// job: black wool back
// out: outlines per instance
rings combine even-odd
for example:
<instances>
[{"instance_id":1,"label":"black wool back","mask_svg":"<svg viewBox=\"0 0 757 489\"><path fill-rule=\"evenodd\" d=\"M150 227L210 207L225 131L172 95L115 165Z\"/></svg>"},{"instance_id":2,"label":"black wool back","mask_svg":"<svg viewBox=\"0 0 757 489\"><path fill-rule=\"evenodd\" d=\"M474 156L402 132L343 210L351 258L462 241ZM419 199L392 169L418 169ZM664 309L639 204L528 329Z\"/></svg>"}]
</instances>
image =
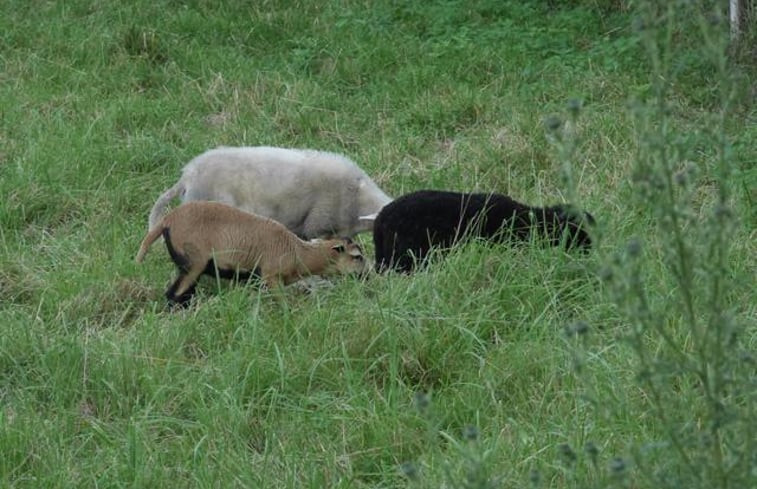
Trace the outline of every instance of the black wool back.
<instances>
[{"instance_id":1,"label":"black wool back","mask_svg":"<svg viewBox=\"0 0 757 489\"><path fill-rule=\"evenodd\" d=\"M584 219L591 224L594 219L586 212L585 217L574 216L566 206L557 206L542 208L528 206L501 194L468 193L428 190L423 190L401 196L385 206L378 215L374 224L374 240L376 256L376 270L381 271L391 268L399 271L410 272L416 263L424 260L432 248L448 248L466 237L479 237L498 242L529 240L532 233L536 233L552 245L558 245L567 230L566 246L588 248L592 243L584 228Z\"/></svg>"}]
</instances>

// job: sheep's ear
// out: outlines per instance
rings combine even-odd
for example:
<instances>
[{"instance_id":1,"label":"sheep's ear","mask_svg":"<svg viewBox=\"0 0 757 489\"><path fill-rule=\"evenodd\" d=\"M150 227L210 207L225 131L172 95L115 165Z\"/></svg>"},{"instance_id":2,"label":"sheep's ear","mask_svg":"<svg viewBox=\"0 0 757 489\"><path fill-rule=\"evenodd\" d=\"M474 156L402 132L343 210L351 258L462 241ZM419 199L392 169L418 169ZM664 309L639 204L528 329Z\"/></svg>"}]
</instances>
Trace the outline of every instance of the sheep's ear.
<instances>
[{"instance_id":1,"label":"sheep's ear","mask_svg":"<svg viewBox=\"0 0 757 489\"><path fill-rule=\"evenodd\" d=\"M370 215L359 216L358 218L358 222L361 223L373 223L377 217L378 213L368 214Z\"/></svg>"}]
</instances>

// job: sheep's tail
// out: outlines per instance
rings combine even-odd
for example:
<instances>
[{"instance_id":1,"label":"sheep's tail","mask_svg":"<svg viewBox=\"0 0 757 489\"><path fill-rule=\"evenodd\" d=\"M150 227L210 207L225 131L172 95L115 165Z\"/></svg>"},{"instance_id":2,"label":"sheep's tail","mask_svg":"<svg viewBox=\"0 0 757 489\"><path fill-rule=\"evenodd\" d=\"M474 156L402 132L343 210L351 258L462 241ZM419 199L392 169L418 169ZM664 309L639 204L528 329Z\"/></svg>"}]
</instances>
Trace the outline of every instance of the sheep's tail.
<instances>
[{"instance_id":1,"label":"sheep's tail","mask_svg":"<svg viewBox=\"0 0 757 489\"><path fill-rule=\"evenodd\" d=\"M165 224L161 220L158 225L152 228L147 234L144 238L141 244L135 260L138 264L142 262L150 247L162 234L165 228Z\"/></svg>"},{"instance_id":2,"label":"sheep's tail","mask_svg":"<svg viewBox=\"0 0 757 489\"><path fill-rule=\"evenodd\" d=\"M149 215L148 228L149 230L153 230L158 224L163 216L166 208L169 204L171 200L180 195L185 191L185 186L181 180L161 194L155 203Z\"/></svg>"}]
</instances>

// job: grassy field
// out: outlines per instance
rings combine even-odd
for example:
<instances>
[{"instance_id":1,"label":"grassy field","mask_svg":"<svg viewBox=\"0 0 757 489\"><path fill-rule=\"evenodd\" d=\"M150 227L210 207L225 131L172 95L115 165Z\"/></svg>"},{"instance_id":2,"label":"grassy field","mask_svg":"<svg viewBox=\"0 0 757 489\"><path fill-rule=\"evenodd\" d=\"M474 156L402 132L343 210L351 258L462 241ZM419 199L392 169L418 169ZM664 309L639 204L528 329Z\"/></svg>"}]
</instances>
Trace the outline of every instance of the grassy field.
<instances>
[{"instance_id":1,"label":"grassy field","mask_svg":"<svg viewBox=\"0 0 757 489\"><path fill-rule=\"evenodd\" d=\"M0 486L23 487L430 487L757 487L756 329L757 127L754 54L731 48L729 61L717 55L722 23L698 23L682 10L657 11L658 24L618 2L462 1L407 2L381 1L38 1L0 0ZM266 291L203 280L195 307L176 313L164 310L163 290L175 272L164 249L157 246L140 267L133 262L153 202L194 155L217 145L271 145L329 150L348 154L392 196L425 188L503 192L535 206L572 201L597 217L597 248L586 257L538 246L513 249L470 242L421 273L337 280L334 287L309 294L293 289ZM370 235L360 237L371 252Z\"/></svg>"}]
</instances>

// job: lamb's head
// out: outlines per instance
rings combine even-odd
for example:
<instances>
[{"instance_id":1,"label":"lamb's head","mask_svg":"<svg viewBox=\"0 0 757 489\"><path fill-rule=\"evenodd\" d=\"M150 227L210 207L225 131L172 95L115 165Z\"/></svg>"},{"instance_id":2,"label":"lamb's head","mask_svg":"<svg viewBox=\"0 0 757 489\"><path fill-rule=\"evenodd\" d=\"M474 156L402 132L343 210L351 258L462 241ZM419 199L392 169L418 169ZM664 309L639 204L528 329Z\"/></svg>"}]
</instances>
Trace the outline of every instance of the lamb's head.
<instances>
[{"instance_id":1,"label":"lamb's head","mask_svg":"<svg viewBox=\"0 0 757 489\"><path fill-rule=\"evenodd\" d=\"M366 258L360 245L349 238L339 238L320 241L320 244L327 250L329 262L324 273L325 275L344 274L357 274L362 275L368 272L371 268L371 266Z\"/></svg>"},{"instance_id":2,"label":"lamb's head","mask_svg":"<svg viewBox=\"0 0 757 489\"><path fill-rule=\"evenodd\" d=\"M559 229L564 236L566 249L577 248L582 251L588 251L592 245L591 237L588 231L590 227L594 226L596 222L594 218L589 212L581 211L570 205L558 205L551 208L555 213L559 222ZM561 236L555 236L558 240L564 238Z\"/></svg>"}]
</instances>

